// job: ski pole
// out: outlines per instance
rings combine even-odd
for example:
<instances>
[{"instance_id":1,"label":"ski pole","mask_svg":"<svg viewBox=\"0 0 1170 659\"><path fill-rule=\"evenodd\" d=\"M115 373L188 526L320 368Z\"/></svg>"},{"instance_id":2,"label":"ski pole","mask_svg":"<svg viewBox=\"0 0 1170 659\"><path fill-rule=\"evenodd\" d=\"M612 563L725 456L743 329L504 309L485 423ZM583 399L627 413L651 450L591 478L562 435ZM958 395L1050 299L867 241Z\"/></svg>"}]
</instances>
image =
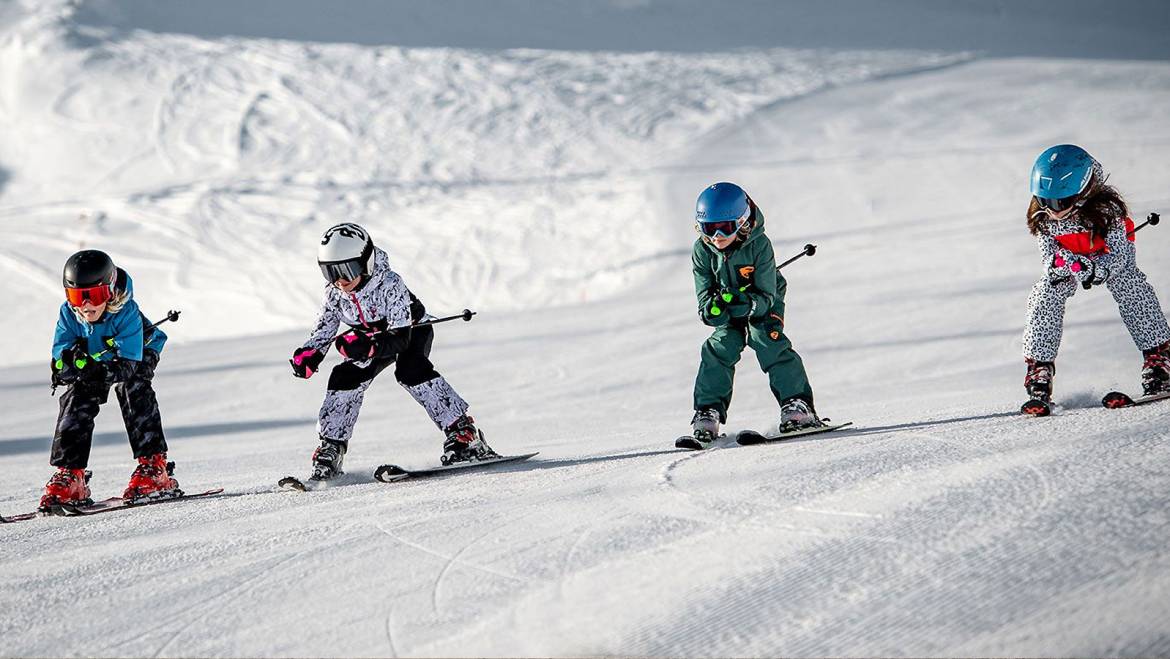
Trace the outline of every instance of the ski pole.
<instances>
[{"instance_id":1,"label":"ski pole","mask_svg":"<svg viewBox=\"0 0 1170 659\"><path fill-rule=\"evenodd\" d=\"M1147 226L1156 226L1160 221L1160 215L1155 212L1151 212L1147 217L1146 221L1136 227L1131 231L1127 233L1127 237L1132 238L1138 231ZM1090 281L1082 282L1082 287L1086 290L1090 290L1093 284Z\"/></svg>"},{"instance_id":2,"label":"ski pole","mask_svg":"<svg viewBox=\"0 0 1170 659\"><path fill-rule=\"evenodd\" d=\"M459 319L469 322L476 313L468 309L464 309L462 313L412 324L408 328L415 328L433 325L449 321Z\"/></svg>"},{"instance_id":3,"label":"ski pole","mask_svg":"<svg viewBox=\"0 0 1170 659\"><path fill-rule=\"evenodd\" d=\"M1138 231L1148 225L1151 226L1156 226L1160 221L1160 215L1155 212L1151 212L1147 217L1146 221L1134 228L1128 235L1132 236Z\"/></svg>"},{"instance_id":4,"label":"ski pole","mask_svg":"<svg viewBox=\"0 0 1170 659\"><path fill-rule=\"evenodd\" d=\"M155 329L162 324L169 321L177 321L182 311L170 310L164 318L144 328L143 329L143 335ZM107 348L91 357L96 361L117 346L109 344ZM84 358L79 360L80 364L75 363L78 368L84 368L86 361Z\"/></svg>"},{"instance_id":5,"label":"ski pole","mask_svg":"<svg viewBox=\"0 0 1170 659\"><path fill-rule=\"evenodd\" d=\"M97 361L107 353L117 347L112 338L107 341L107 347L96 354L75 358L70 365L79 370L85 368L88 364L90 359ZM144 334L153 330L162 324L169 321L178 321L181 311L175 310L169 310L164 318L142 329ZM57 359L57 370L63 370L65 365L63 359ZM55 396L55 392L58 385L54 384L51 387L51 395Z\"/></svg>"},{"instance_id":6,"label":"ski pole","mask_svg":"<svg viewBox=\"0 0 1170 659\"><path fill-rule=\"evenodd\" d=\"M719 305L719 299L726 303L730 303L734 298L733 293L725 289L716 293L716 299L713 300L710 309L711 315L718 316L722 314L722 309ZM791 258L776 266L777 274L784 267L805 256L812 256L816 254L817 246L812 244L806 244L801 252ZM748 286L745 285L738 290L742 293L747 290Z\"/></svg>"},{"instance_id":7,"label":"ski pole","mask_svg":"<svg viewBox=\"0 0 1170 659\"><path fill-rule=\"evenodd\" d=\"M806 244L801 252L795 256L785 261L777 266L776 269L778 271L784 267L805 256L814 256L818 246L811 244Z\"/></svg>"},{"instance_id":8,"label":"ski pole","mask_svg":"<svg viewBox=\"0 0 1170 659\"><path fill-rule=\"evenodd\" d=\"M1132 231L1127 232L1127 237L1131 238L1140 230L1147 226L1155 226L1159 224L1160 220L1160 215L1155 212L1151 212L1147 217L1146 221L1141 224L1136 226ZM1090 290L1093 285L1090 281L1085 281L1081 283L1084 290ZM1062 279L1051 283L1055 287L1066 279ZM1093 254L1099 254L1104 252L1096 252Z\"/></svg>"},{"instance_id":9,"label":"ski pole","mask_svg":"<svg viewBox=\"0 0 1170 659\"><path fill-rule=\"evenodd\" d=\"M468 309L464 309L461 313L445 317L433 319L416 323L410 325L391 328L379 329L369 333L375 335L402 330L428 326L459 319L466 321L470 321L473 316L478 314ZM333 341L335 341L357 328L353 328L334 337Z\"/></svg>"}]
</instances>

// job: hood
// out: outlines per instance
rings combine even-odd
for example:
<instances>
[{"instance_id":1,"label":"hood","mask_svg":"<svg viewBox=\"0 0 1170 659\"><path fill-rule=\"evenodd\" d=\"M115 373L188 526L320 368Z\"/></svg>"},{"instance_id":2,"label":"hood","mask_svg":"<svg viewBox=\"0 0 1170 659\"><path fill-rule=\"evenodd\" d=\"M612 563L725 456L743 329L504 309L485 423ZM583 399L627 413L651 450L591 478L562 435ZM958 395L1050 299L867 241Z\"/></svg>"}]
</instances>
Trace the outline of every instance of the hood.
<instances>
[{"instance_id":1,"label":"hood","mask_svg":"<svg viewBox=\"0 0 1170 659\"><path fill-rule=\"evenodd\" d=\"M132 279L127 272L120 268L117 268L117 277L114 286L115 292L124 292L126 295L128 300L133 298L133 283Z\"/></svg>"}]
</instances>

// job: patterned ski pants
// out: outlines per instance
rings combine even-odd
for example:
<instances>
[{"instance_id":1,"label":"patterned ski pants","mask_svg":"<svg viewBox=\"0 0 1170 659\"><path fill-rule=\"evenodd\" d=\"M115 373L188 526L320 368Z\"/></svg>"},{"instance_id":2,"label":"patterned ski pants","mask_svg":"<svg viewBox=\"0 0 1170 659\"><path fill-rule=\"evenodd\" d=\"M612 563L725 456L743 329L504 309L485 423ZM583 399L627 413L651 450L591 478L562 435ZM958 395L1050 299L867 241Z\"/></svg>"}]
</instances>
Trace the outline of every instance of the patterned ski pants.
<instances>
[{"instance_id":1,"label":"patterned ski pants","mask_svg":"<svg viewBox=\"0 0 1170 659\"><path fill-rule=\"evenodd\" d=\"M102 404L107 403L110 386L106 385L89 385L77 384L68 387L60 397L60 411L53 442L50 465L79 470L87 466L90 455L94 422ZM140 374L114 386L134 457L143 457L168 451L163 433L157 399L149 377L142 377L141 367Z\"/></svg>"},{"instance_id":2,"label":"patterned ski pants","mask_svg":"<svg viewBox=\"0 0 1170 659\"><path fill-rule=\"evenodd\" d=\"M467 411L468 405L435 370L429 359L434 330L429 326L412 330L410 341L405 350L393 357L377 358L362 362L346 361L333 368L330 375L328 389L319 413L318 432L321 438L347 443L351 437L367 390L376 376L392 364L395 364L395 378L427 412L433 422L441 429L447 428Z\"/></svg>"},{"instance_id":3,"label":"patterned ski pants","mask_svg":"<svg viewBox=\"0 0 1170 659\"><path fill-rule=\"evenodd\" d=\"M1116 301L1122 318L1138 350L1146 350L1170 341L1170 329L1155 292L1143 273L1135 266L1131 265L1117 273L1106 285ZM1025 357L1039 361L1055 361L1062 340L1064 313L1067 302L1081 285L1073 279L1066 279L1056 285L1051 284L1047 278L1043 278L1033 286L1029 299L1026 325L1023 337L1023 352Z\"/></svg>"}]
</instances>

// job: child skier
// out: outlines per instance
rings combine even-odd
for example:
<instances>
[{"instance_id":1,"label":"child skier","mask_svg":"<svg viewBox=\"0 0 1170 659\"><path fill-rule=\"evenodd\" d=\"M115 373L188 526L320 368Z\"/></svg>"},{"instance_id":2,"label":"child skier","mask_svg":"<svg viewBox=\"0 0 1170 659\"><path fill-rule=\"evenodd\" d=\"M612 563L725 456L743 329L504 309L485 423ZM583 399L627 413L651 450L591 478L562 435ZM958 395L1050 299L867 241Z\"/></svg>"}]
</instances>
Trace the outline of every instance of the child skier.
<instances>
[{"instance_id":1,"label":"child skier","mask_svg":"<svg viewBox=\"0 0 1170 659\"><path fill-rule=\"evenodd\" d=\"M107 402L110 386L114 386L133 453L138 463L122 496L126 501L182 495L177 482L171 475L173 463L167 463L167 449L156 397L151 381L167 336L155 327L144 333L149 324L133 298L132 280L124 270L117 268L106 253L94 249L77 252L66 261L63 274L66 302L61 305L52 348L52 385L67 387L60 399L60 411L55 432L50 464L58 468L45 487L39 511L51 512L62 504L79 505L90 503L87 468L95 419L101 404Z\"/></svg>"},{"instance_id":2,"label":"child skier","mask_svg":"<svg viewBox=\"0 0 1170 659\"><path fill-rule=\"evenodd\" d=\"M1104 284L1113 295L1129 333L1144 357L1142 384L1146 395L1170 391L1170 330L1154 290L1135 263L1134 224L1129 217L1127 205L1116 189L1108 185L1101 165L1081 147L1067 144L1051 147L1040 154L1031 171L1031 200L1027 214L1028 229L1036 236L1046 272L1034 286L1028 301L1027 321L1023 339L1023 351L1027 366L1024 388L1032 399L1022 407L1024 413L1039 415L1048 414L1057 353L1060 345L1066 303L1078 288Z\"/></svg>"},{"instance_id":3,"label":"child skier","mask_svg":"<svg viewBox=\"0 0 1170 659\"><path fill-rule=\"evenodd\" d=\"M441 460L444 465L496 456L467 414L468 405L436 370L428 359L433 339L433 327L409 328L425 316L423 304L408 290L401 277L390 269L387 254L374 244L369 234L358 224L341 223L325 231L318 250L318 264L327 283L322 307L316 326L305 345L295 350L290 361L295 377L311 378L333 342L345 360L331 371L327 391L319 413L318 431L320 444L312 455L313 471L310 480L325 481L342 474L342 463L367 389L378 374L395 363L395 378L425 410L446 436ZM342 321L350 328L335 339L334 334Z\"/></svg>"},{"instance_id":4,"label":"child skier","mask_svg":"<svg viewBox=\"0 0 1170 659\"><path fill-rule=\"evenodd\" d=\"M777 271L771 242L764 234L764 215L741 187L722 181L709 187L698 197L696 208L696 228L700 235L693 245L692 260L699 315L703 323L716 328L701 348L701 360L694 391L693 437L705 448L717 438L720 424L725 423L732 392L734 369L746 344L751 346L763 371L767 374L772 392L781 406L779 428L781 432L824 425L814 412L812 391L801 360L784 333L784 297L787 282Z\"/></svg>"}]
</instances>

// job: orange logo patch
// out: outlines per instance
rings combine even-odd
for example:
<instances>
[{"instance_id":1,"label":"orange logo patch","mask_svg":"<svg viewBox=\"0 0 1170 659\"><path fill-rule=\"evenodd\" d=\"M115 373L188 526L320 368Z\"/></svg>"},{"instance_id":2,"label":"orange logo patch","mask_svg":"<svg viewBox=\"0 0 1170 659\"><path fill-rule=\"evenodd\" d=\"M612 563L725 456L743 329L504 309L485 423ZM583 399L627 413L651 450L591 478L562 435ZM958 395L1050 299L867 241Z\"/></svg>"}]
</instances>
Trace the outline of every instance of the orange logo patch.
<instances>
[{"instance_id":1,"label":"orange logo patch","mask_svg":"<svg viewBox=\"0 0 1170 659\"><path fill-rule=\"evenodd\" d=\"M770 337L774 340L779 340L780 336L780 332L776 330L774 330L770 332Z\"/></svg>"},{"instance_id":2,"label":"orange logo patch","mask_svg":"<svg viewBox=\"0 0 1170 659\"><path fill-rule=\"evenodd\" d=\"M744 266L739 269L740 276L746 279L750 278L755 269L754 266Z\"/></svg>"}]
</instances>

